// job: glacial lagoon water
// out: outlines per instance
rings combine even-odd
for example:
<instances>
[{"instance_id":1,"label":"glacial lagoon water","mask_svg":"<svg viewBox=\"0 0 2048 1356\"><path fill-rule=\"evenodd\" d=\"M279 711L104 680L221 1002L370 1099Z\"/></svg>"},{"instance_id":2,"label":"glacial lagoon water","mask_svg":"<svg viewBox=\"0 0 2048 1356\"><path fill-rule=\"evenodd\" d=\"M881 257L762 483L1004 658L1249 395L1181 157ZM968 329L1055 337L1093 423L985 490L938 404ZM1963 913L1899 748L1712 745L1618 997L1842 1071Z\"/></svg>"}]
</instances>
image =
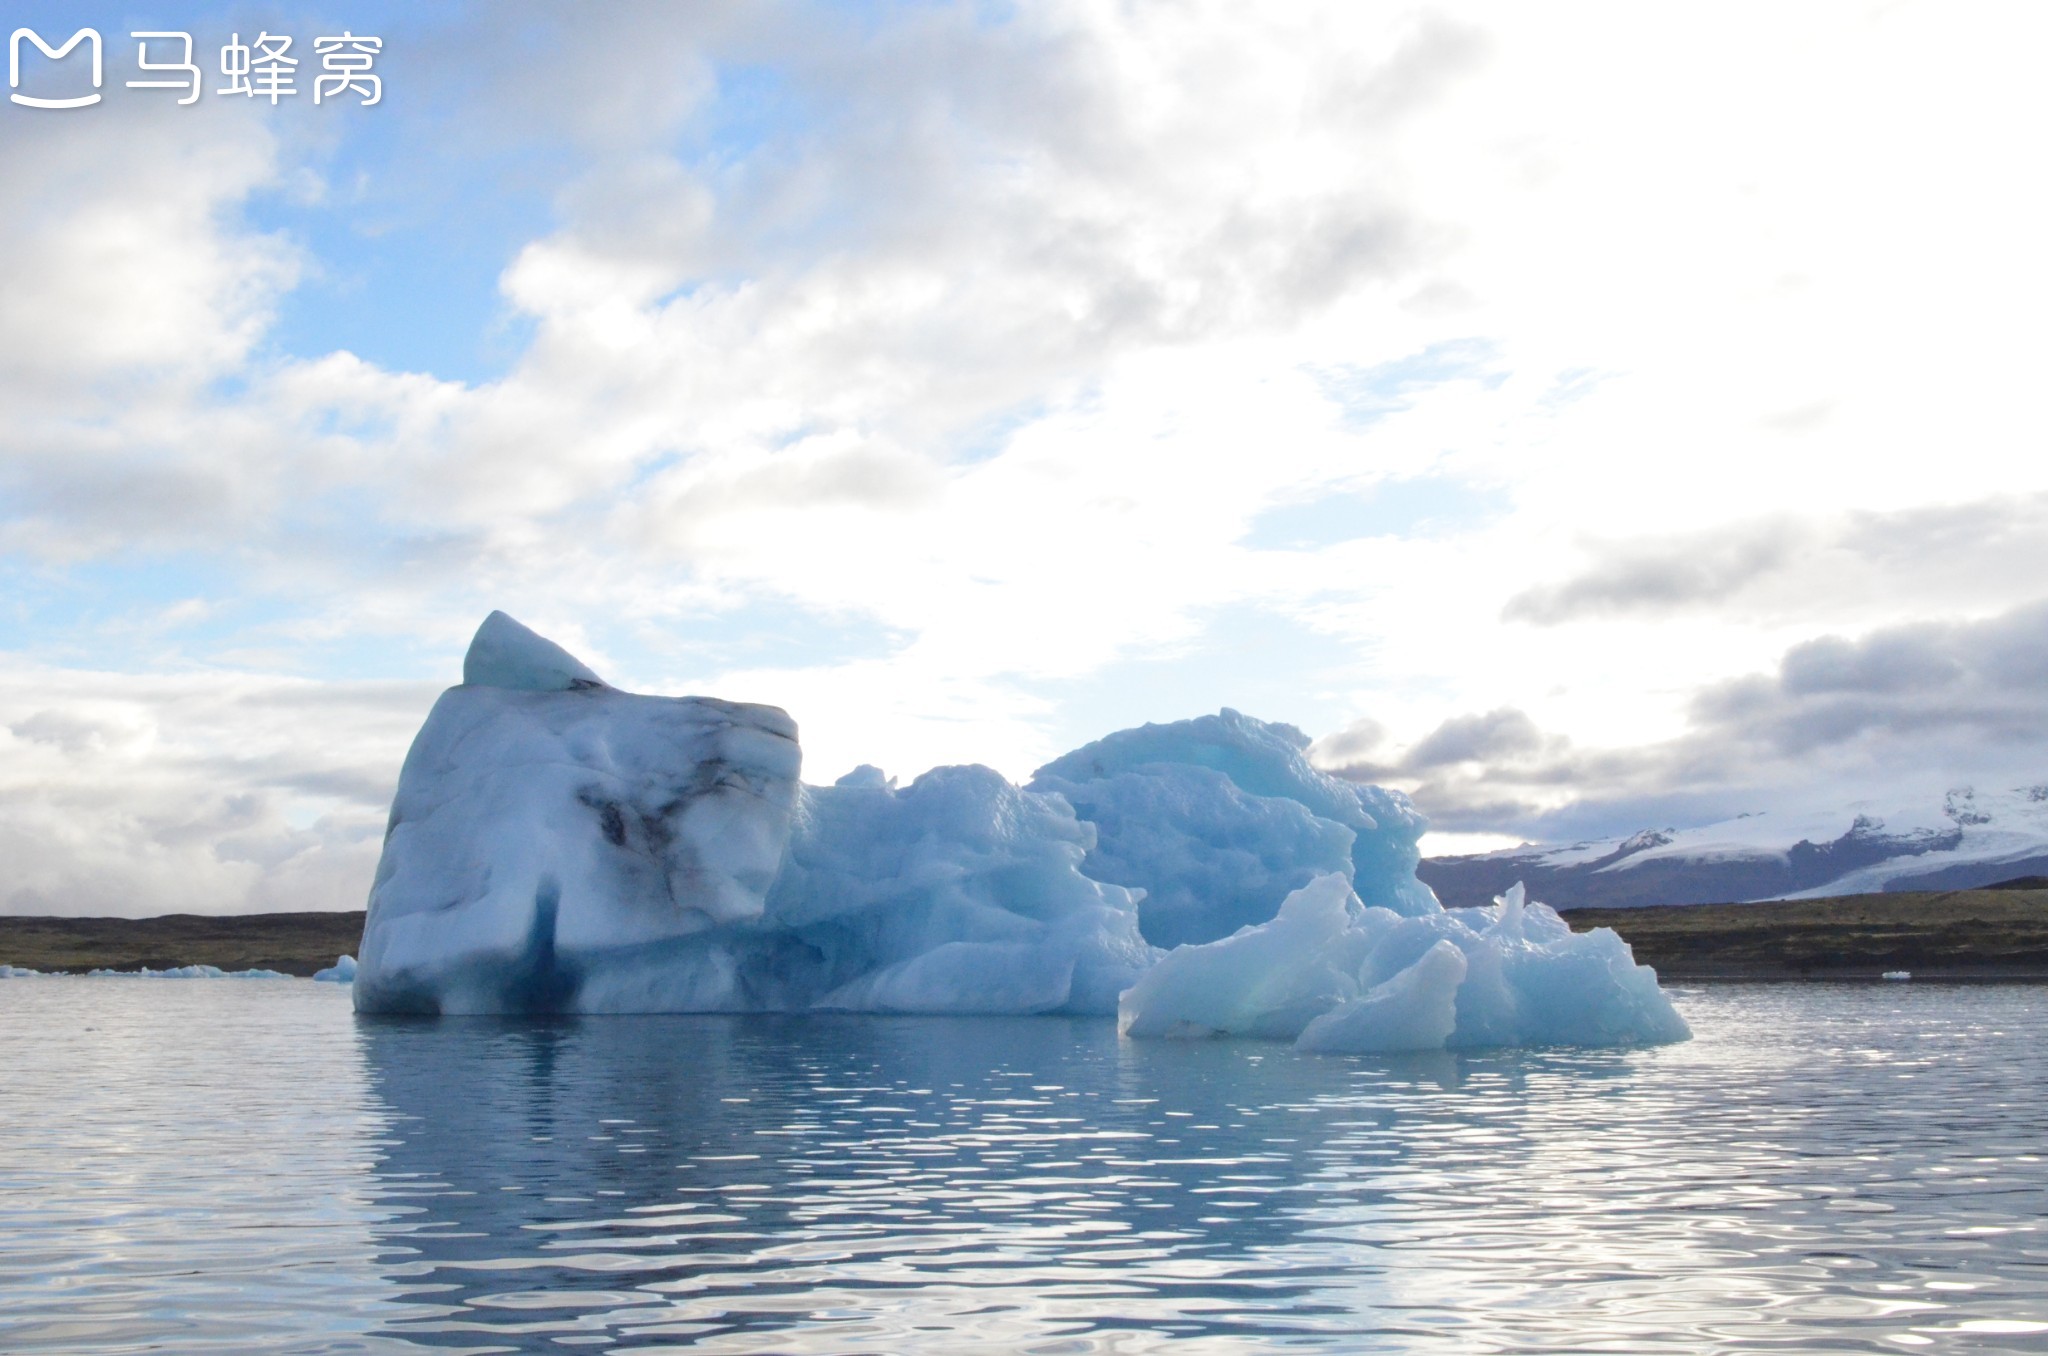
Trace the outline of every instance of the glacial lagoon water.
<instances>
[{"instance_id":1,"label":"glacial lagoon water","mask_svg":"<svg viewBox=\"0 0 2048 1356\"><path fill-rule=\"evenodd\" d=\"M1501 1052L1416 1058L1318 1057L1251 1041L1129 1042L1105 1019L623 1018L548 1021L356 1019L345 987L293 981L25 979L0 982L0 1344L6 1352L465 1352L609 1350L747 1353L1388 1351L1393 1352L2048 1351L2048 987L1928 985L1714 985L1675 992L1697 1040L1654 1050Z\"/></svg>"}]
</instances>

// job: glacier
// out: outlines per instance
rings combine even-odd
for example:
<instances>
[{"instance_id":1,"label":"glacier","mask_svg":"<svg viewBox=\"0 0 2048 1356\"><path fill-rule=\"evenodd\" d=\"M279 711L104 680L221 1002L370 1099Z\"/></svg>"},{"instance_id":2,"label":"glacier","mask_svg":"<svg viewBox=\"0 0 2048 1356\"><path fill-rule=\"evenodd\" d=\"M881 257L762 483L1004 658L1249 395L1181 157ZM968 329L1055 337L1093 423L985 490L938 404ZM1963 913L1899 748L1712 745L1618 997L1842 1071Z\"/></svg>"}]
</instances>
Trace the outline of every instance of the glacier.
<instances>
[{"instance_id":1,"label":"glacier","mask_svg":"<svg viewBox=\"0 0 2048 1356\"><path fill-rule=\"evenodd\" d=\"M802 784L796 724L773 706L623 693L556 644L495 611L476 632L458 684L436 701L402 766L354 972L354 1005L364 1013L876 1012L970 1014L1114 1014L1130 1036L1233 1035L1288 1039L1307 1051L1362 1052L1536 1043L1625 1044L1685 1039L1685 1023L1612 931L1578 934L1514 889L1489 908L1446 911L1415 874L1425 822L1401 793L1342 781L1310 766L1303 732L1233 712L1121 731L1046 764L1023 786L982 765L937 767L903 785L865 765L828 786Z\"/></svg>"},{"instance_id":2,"label":"glacier","mask_svg":"<svg viewBox=\"0 0 2048 1356\"><path fill-rule=\"evenodd\" d=\"M1912 795L1788 811L1760 811L1688 828L1645 829L1628 836L1559 844L1529 844L1488 853L1431 858L1419 870L1447 904L1480 904L1520 879L1559 907L1624 907L1815 898L1871 893L1972 889L2048 872L2048 783L2007 787L1925 786Z\"/></svg>"}]
</instances>

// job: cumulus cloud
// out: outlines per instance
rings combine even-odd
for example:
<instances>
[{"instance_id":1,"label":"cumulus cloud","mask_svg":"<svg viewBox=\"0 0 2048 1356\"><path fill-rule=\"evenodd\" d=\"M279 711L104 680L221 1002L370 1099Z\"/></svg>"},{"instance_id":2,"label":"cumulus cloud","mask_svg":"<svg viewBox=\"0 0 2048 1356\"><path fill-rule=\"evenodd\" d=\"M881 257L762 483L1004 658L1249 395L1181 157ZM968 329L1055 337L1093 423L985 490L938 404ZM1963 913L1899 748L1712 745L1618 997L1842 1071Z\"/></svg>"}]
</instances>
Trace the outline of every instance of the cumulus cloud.
<instances>
[{"instance_id":1,"label":"cumulus cloud","mask_svg":"<svg viewBox=\"0 0 2048 1356\"><path fill-rule=\"evenodd\" d=\"M1473 70L1484 40L1445 21L1406 15L1325 37L1304 17L1189 25L1169 14L1054 8L997 19L966 8L915 9L873 24L827 9L609 6L575 18L513 7L485 33L431 35L442 49L391 78L489 70L434 97L472 101L452 139L461 153L508 155L483 127L520 128L522 154L571 166L554 199L556 226L520 249L502 276L503 296L535 326L530 344L505 377L471 386L373 370L343 353L252 363L249 347L298 261L282 240L237 226L237 208L297 172L279 157L301 145L246 118L196 146L160 118L126 155L156 173L88 186L25 180L47 206L30 258L102 215L124 221L177 286L149 313L118 313L130 347L248 383L225 401L204 390L154 401L136 383L45 435L17 435L11 545L47 558L189 548L228 536L293 577L350 575L412 552L413 612L459 593L461 615L510 591L576 604L615 598L621 572L647 580L650 597L689 589L656 573L709 569L723 590L794 594L836 609L814 551L733 552L729 542L837 518L876 534L921 530L953 511L935 469L1043 414L1091 407L1118 364L1137 356L1289 330L1362 288L1387 285L1439 252L1431 228L1374 173L1390 133ZM721 81L767 70L766 133L735 146L719 133ZM322 599L344 626L392 624L349 590ZM129 195L175 184L160 221L122 219ZM99 160L119 159L122 133L84 122ZM565 114L537 124L527 112L536 83ZM36 317L79 315L79 297L52 295ZM894 512L907 496L929 510L915 525Z\"/></svg>"},{"instance_id":2,"label":"cumulus cloud","mask_svg":"<svg viewBox=\"0 0 2048 1356\"><path fill-rule=\"evenodd\" d=\"M487 379L394 369L351 353L271 349L277 296L320 269L318 238L259 227L261 203L323 171L322 135L282 117L9 121L0 138L12 203L0 241L23 267L0 303L0 548L13 590L10 661L55 695L14 709L5 746L34 900L248 901L324 861L364 863L372 792L394 761L384 725L350 716L301 757L289 719L265 707L259 749L208 743L234 723L132 678L118 721L69 690L114 694L113 670L448 676L477 617L505 605L630 685L785 702L820 767L981 759L1019 773L1104 728L1102 691L1174 667L1173 716L1235 702L1231 661L1291 677L1278 718L1329 731L1325 756L1415 786L1443 819L1476 829L1547 823L1573 806L1739 785L1741 757L1784 771L1791 740L1836 763L1905 737L1912 694L1937 690L1982 717L1925 737L1974 757L1995 714L1993 664L1956 632L2032 603L2048 559L2048 466L2038 457L2042 209L2015 164L2048 107L2031 61L2042 19L2014 10L1991 41L1930 5L1810 7L1706 27L1640 6L1569 19L1511 10L1122 6L1081 2L1001 11L971 6L506 5L392 42L388 176L442 209L535 221L502 255L511 360ZM1248 529L1275 505L1367 508L1393 482L1436 484L1493 508L1420 528L1332 521L1300 550L1251 550ZM702 639L752 619L758 632L858 632L875 646L757 664ZM1240 655L1222 619L1252 611L1290 641ZM1894 634L1959 663L1856 648ZM323 814L340 816L333 850L295 847ZM136 616L202 605L167 631Z\"/></svg>"},{"instance_id":3,"label":"cumulus cloud","mask_svg":"<svg viewBox=\"0 0 2048 1356\"><path fill-rule=\"evenodd\" d=\"M212 533L250 518L244 510L272 479L273 453L256 454L238 434L251 420L232 415L201 430L209 384L240 373L300 267L299 255L282 238L233 223L233 211L280 173L276 139L255 119L213 109L179 122L110 108L107 118L54 119L0 135L0 175L8 183L11 210L0 216L0 252L8 261L9 283L0 293L0 486L6 505L0 547L61 559L95 555L138 540Z\"/></svg>"},{"instance_id":4,"label":"cumulus cloud","mask_svg":"<svg viewBox=\"0 0 2048 1356\"><path fill-rule=\"evenodd\" d=\"M114 381L189 384L236 368L260 336L279 295L295 283L300 261L284 241L256 230L224 228L224 214L279 173L276 139L257 119L211 110L180 123L112 109L102 119L54 119L0 138L0 164L14 209L0 216L0 246L9 262L9 285L0 295L0 379L13 409L48 409L57 396L74 399Z\"/></svg>"}]
</instances>

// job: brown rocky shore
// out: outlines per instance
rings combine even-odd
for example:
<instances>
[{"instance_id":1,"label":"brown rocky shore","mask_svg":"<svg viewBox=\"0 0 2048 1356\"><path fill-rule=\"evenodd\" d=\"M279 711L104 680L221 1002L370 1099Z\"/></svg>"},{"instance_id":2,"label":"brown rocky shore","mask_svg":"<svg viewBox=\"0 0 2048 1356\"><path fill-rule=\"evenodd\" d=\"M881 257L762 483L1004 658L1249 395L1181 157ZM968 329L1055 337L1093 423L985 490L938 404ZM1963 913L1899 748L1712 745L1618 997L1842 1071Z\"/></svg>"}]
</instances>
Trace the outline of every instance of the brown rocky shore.
<instances>
[{"instance_id":1,"label":"brown rocky shore","mask_svg":"<svg viewBox=\"0 0 2048 1356\"><path fill-rule=\"evenodd\" d=\"M47 972L81 973L98 968L122 970L163 969L192 964L214 965L224 970L268 969L305 977L334 964L339 954L355 954L363 932L363 911L220 916L177 914L143 919L0 916L0 963Z\"/></svg>"},{"instance_id":2,"label":"brown rocky shore","mask_svg":"<svg viewBox=\"0 0 2048 1356\"><path fill-rule=\"evenodd\" d=\"M1638 961L1655 967L1664 979L1873 979L1889 971L1908 971L1916 979L2048 979L2048 879L2032 877L1984 889L1863 895L1750 904L1718 904L1562 911L1575 929L1610 926L1629 942Z\"/></svg>"},{"instance_id":3,"label":"brown rocky shore","mask_svg":"<svg viewBox=\"0 0 2048 1356\"><path fill-rule=\"evenodd\" d=\"M1638 961L1655 967L1666 979L1871 979L1890 971L1908 970L1917 979L2048 979L2048 879L2036 877L1978 890L1863 895L1786 902L1566 910L1563 915L1575 928L1612 927L1631 945ZM208 964L228 970L262 968L305 977L358 949L364 914L313 912L238 916L171 915L149 919L0 917L0 963L55 973Z\"/></svg>"}]
</instances>

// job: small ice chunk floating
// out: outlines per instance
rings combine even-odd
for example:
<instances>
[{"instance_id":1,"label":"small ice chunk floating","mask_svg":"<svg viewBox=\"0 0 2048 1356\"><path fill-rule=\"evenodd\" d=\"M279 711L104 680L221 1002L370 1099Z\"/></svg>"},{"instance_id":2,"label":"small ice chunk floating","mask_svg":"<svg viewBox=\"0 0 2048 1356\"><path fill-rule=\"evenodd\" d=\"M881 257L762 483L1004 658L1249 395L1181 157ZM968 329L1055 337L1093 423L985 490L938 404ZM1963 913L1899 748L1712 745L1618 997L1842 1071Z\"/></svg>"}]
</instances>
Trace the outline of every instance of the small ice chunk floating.
<instances>
[{"instance_id":1,"label":"small ice chunk floating","mask_svg":"<svg viewBox=\"0 0 2048 1356\"><path fill-rule=\"evenodd\" d=\"M336 965L318 970L312 977L314 981L347 984L353 983L357 970L357 962L353 956L344 954L337 957Z\"/></svg>"},{"instance_id":2,"label":"small ice chunk floating","mask_svg":"<svg viewBox=\"0 0 2048 1356\"><path fill-rule=\"evenodd\" d=\"M1288 1039L1311 1051L1368 1052L1534 1043L1617 1044L1681 1041L1690 1034L1655 982L1612 931L1576 932L1515 888L1492 908L1446 911L1414 874L1424 821L1400 793L1346 782L1312 768L1301 731L1234 713L1122 731L1049 763L1024 787L983 766L937 767L904 787L866 766L827 786L802 785L795 723L773 706L621 693L555 644L494 612L471 643L462 684L443 693L415 740L399 779L354 978L354 1004L365 1013L841 1011L950 1014L1115 1013L1130 1036L1244 1035Z\"/></svg>"},{"instance_id":3,"label":"small ice chunk floating","mask_svg":"<svg viewBox=\"0 0 2048 1356\"><path fill-rule=\"evenodd\" d=\"M161 969L142 967L132 970L97 968L86 971L87 978L146 979L191 979L288 980L294 977L286 973L264 968L251 968L235 971L227 971L209 964L189 964Z\"/></svg>"}]
</instances>

